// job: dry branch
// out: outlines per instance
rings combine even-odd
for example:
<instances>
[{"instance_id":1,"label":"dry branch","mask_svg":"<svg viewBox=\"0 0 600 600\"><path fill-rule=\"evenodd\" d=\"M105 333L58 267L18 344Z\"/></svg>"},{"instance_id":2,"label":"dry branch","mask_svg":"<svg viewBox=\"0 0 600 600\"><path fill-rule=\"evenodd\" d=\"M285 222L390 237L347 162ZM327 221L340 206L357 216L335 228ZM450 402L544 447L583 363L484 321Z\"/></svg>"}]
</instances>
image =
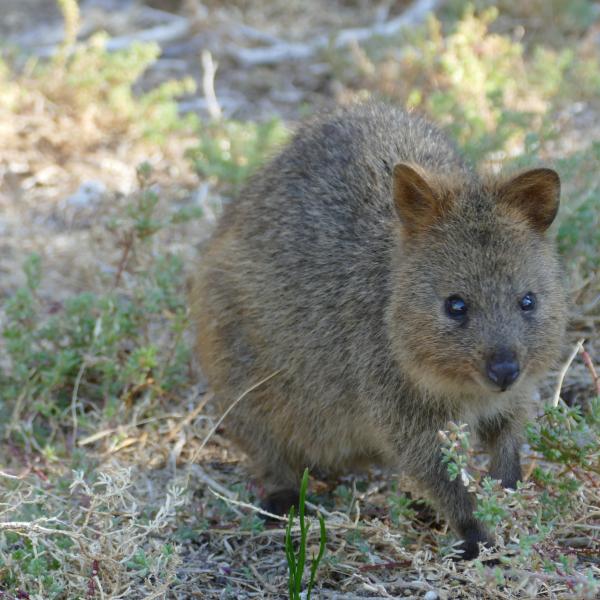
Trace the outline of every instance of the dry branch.
<instances>
[{"instance_id":1,"label":"dry branch","mask_svg":"<svg viewBox=\"0 0 600 600\"><path fill-rule=\"evenodd\" d=\"M5 522L0 522L0 531L10 531L22 533L25 535L37 534L48 535L59 534L74 538L82 538L81 534L71 531L48 528L43 526L36 522L7 521Z\"/></svg>"},{"instance_id":2,"label":"dry branch","mask_svg":"<svg viewBox=\"0 0 600 600\"><path fill-rule=\"evenodd\" d=\"M207 485L210 489L219 492L223 496L231 500L235 500L236 494L224 486L219 483L211 477L197 464L191 464L190 467L191 473L201 481Z\"/></svg>"},{"instance_id":3,"label":"dry branch","mask_svg":"<svg viewBox=\"0 0 600 600\"><path fill-rule=\"evenodd\" d=\"M272 65L287 61L301 60L308 59L324 48L330 45L338 49L347 46L352 43L362 42L375 37L389 37L395 35L407 27L413 27L423 21L427 14L434 11L440 4L442 0L416 0L409 8L396 18L382 23L377 23L370 27L345 29L332 37L325 35L318 36L310 42L299 43L277 42L265 47L238 49L232 52L233 57L245 66Z\"/></svg>"},{"instance_id":4,"label":"dry branch","mask_svg":"<svg viewBox=\"0 0 600 600\"><path fill-rule=\"evenodd\" d=\"M124 14L122 20L126 22L130 20L148 23L152 23L152 26L108 39L105 46L108 50L112 51L125 49L137 42L151 42L162 44L184 37L190 31L190 23L187 18L149 7L143 7L134 13ZM63 29L62 24L43 26L18 37L15 41L28 48L37 56L47 58L55 55L63 37ZM83 6L81 17L82 23L80 37L84 37L95 29L94 24L89 22L89 11Z\"/></svg>"},{"instance_id":5,"label":"dry branch","mask_svg":"<svg viewBox=\"0 0 600 600\"><path fill-rule=\"evenodd\" d=\"M190 26L187 19L165 13L170 21L166 24L135 32L129 35L119 36L109 39L106 44L106 48L111 51L119 50L130 47L134 42L142 42L165 43L183 37L188 33Z\"/></svg>"},{"instance_id":6,"label":"dry branch","mask_svg":"<svg viewBox=\"0 0 600 600\"><path fill-rule=\"evenodd\" d=\"M263 516L276 520L280 520L286 522L287 518L280 515L275 514L262 509L250 503L239 501L227 496L222 495L210 487L209 486L209 491L215 496L230 505L238 506L249 509Z\"/></svg>"},{"instance_id":7,"label":"dry branch","mask_svg":"<svg viewBox=\"0 0 600 600\"><path fill-rule=\"evenodd\" d=\"M194 463L196 458L206 445L223 421L235 406L250 393L265 383L278 374L281 370L277 370L250 387L241 394L225 411L207 435L198 449L196 449L194 456Z\"/></svg>"},{"instance_id":8,"label":"dry branch","mask_svg":"<svg viewBox=\"0 0 600 600\"><path fill-rule=\"evenodd\" d=\"M589 372L592 378L596 395L600 396L600 377L597 373L594 364L590 355L582 345L581 352L583 361Z\"/></svg>"},{"instance_id":9,"label":"dry branch","mask_svg":"<svg viewBox=\"0 0 600 600\"><path fill-rule=\"evenodd\" d=\"M562 387L563 382L567 372L571 364L575 358L578 352L580 352L583 348L583 344L584 340L580 339L575 346L570 355L567 361L566 361L561 369L552 403L554 407L558 406L558 403L560 399L560 394Z\"/></svg>"},{"instance_id":10,"label":"dry branch","mask_svg":"<svg viewBox=\"0 0 600 600\"><path fill-rule=\"evenodd\" d=\"M212 119L220 119L222 115L222 111L215 92L214 83L218 63L214 62L212 55L208 50L203 50L201 54L202 67L203 71L202 78L202 88L207 105L208 113Z\"/></svg>"}]
</instances>

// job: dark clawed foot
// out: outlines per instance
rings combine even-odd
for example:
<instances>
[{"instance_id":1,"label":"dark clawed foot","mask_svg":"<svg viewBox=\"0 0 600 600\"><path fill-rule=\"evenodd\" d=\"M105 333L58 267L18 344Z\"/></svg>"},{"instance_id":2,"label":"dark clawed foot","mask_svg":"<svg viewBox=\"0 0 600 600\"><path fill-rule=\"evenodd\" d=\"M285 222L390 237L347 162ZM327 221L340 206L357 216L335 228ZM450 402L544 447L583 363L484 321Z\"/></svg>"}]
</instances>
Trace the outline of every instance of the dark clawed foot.
<instances>
[{"instance_id":1,"label":"dark clawed foot","mask_svg":"<svg viewBox=\"0 0 600 600\"><path fill-rule=\"evenodd\" d=\"M471 541L463 540L457 549L457 554L453 555L452 558L454 561L471 560L477 558L479 554L479 546L477 541Z\"/></svg>"},{"instance_id":2,"label":"dark clawed foot","mask_svg":"<svg viewBox=\"0 0 600 600\"><path fill-rule=\"evenodd\" d=\"M291 507L298 504L299 498L299 490L285 489L269 494L261 503L261 508L267 512L277 515L284 516L288 514ZM270 518L265 515L260 515L268 522L272 522L276 520Z\"/></svg>"},{"instance_id":3,"label":"dark clawed foot","mask_svg":"<svg viewBox=\"0 0 600 600\"><path fill-rule=\"evenodd\" d=\"M511 490L516 490L517 488L517 483L521 481L521 479L519 478L511 478L509 479L503 479L501 482L503 488Z\"/></svg>"},{"instance_id":4,"label":"dark clawed foot","mask_svg":"<svg viewBox=\"0 0 600 600\"><path fill-rule=\"evenodd\" d=\"M458 554L452 557L455 561L476 559L479 555L479 542L483 543L487 547L491 548L495 545L490 535L479 527L476 526L463 530L463 539L461 543L458 547ZM486 561L486 564L491 564L491 561Z\"/></svg>"}]
</instances>

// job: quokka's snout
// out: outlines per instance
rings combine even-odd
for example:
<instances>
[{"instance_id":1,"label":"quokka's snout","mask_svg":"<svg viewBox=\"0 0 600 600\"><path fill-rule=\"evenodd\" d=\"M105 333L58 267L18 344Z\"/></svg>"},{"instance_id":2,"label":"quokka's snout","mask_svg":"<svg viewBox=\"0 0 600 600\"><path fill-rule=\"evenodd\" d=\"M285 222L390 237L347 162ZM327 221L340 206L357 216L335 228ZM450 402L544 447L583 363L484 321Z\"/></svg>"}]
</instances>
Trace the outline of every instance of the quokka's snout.
<instances>
[{"instance_id":1,"label":"quokka's snout","mask_svg":"<svg viewBox=\"0 0 600 600\"><path fill-rule=\"evenodd\" d=\"M520 374L520 365L515 351L507 348L500 348L491 355L486 364L486 372L489 380L502 391L505 391L516 381Z\"/></svg>"}]
</instances>

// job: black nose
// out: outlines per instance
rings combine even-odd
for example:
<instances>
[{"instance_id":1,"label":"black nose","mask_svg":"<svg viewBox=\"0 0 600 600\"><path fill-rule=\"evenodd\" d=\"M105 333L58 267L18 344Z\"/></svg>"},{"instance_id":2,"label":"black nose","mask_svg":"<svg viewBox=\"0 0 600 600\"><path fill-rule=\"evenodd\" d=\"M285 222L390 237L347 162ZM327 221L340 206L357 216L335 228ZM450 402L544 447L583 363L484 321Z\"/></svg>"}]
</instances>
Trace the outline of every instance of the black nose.
<instances>
[{"instance_id":1,"label":"black nose","mask_svg":"<svg viewBox=\"0 0 600 600\"><path fill-rule=\"evenodd\" d=\"M520 372L518 360L515 353L511 351L503 350L493 354L488 361L487 366L487 374L490 380L504 391L518 378Z\"/></svg>"}]
</instances>

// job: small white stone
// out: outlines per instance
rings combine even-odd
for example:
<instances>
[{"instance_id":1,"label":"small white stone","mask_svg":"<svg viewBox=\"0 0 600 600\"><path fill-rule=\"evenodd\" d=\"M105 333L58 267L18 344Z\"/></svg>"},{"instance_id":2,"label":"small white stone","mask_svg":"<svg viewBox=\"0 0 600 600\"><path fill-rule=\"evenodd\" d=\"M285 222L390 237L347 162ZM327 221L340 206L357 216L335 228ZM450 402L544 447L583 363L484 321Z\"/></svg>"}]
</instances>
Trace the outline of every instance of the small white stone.
<instances>
[{"instance_id":1,"label":"small white stone","mask_svg":"<svg viewBox=\"0 0 600 600\"><path fill-rule=\"evenodd\" d=\"M438 600L439 596L438 595L435 591L428 591L424 596L424 600Z\"/></svg>"}]
</instances>

